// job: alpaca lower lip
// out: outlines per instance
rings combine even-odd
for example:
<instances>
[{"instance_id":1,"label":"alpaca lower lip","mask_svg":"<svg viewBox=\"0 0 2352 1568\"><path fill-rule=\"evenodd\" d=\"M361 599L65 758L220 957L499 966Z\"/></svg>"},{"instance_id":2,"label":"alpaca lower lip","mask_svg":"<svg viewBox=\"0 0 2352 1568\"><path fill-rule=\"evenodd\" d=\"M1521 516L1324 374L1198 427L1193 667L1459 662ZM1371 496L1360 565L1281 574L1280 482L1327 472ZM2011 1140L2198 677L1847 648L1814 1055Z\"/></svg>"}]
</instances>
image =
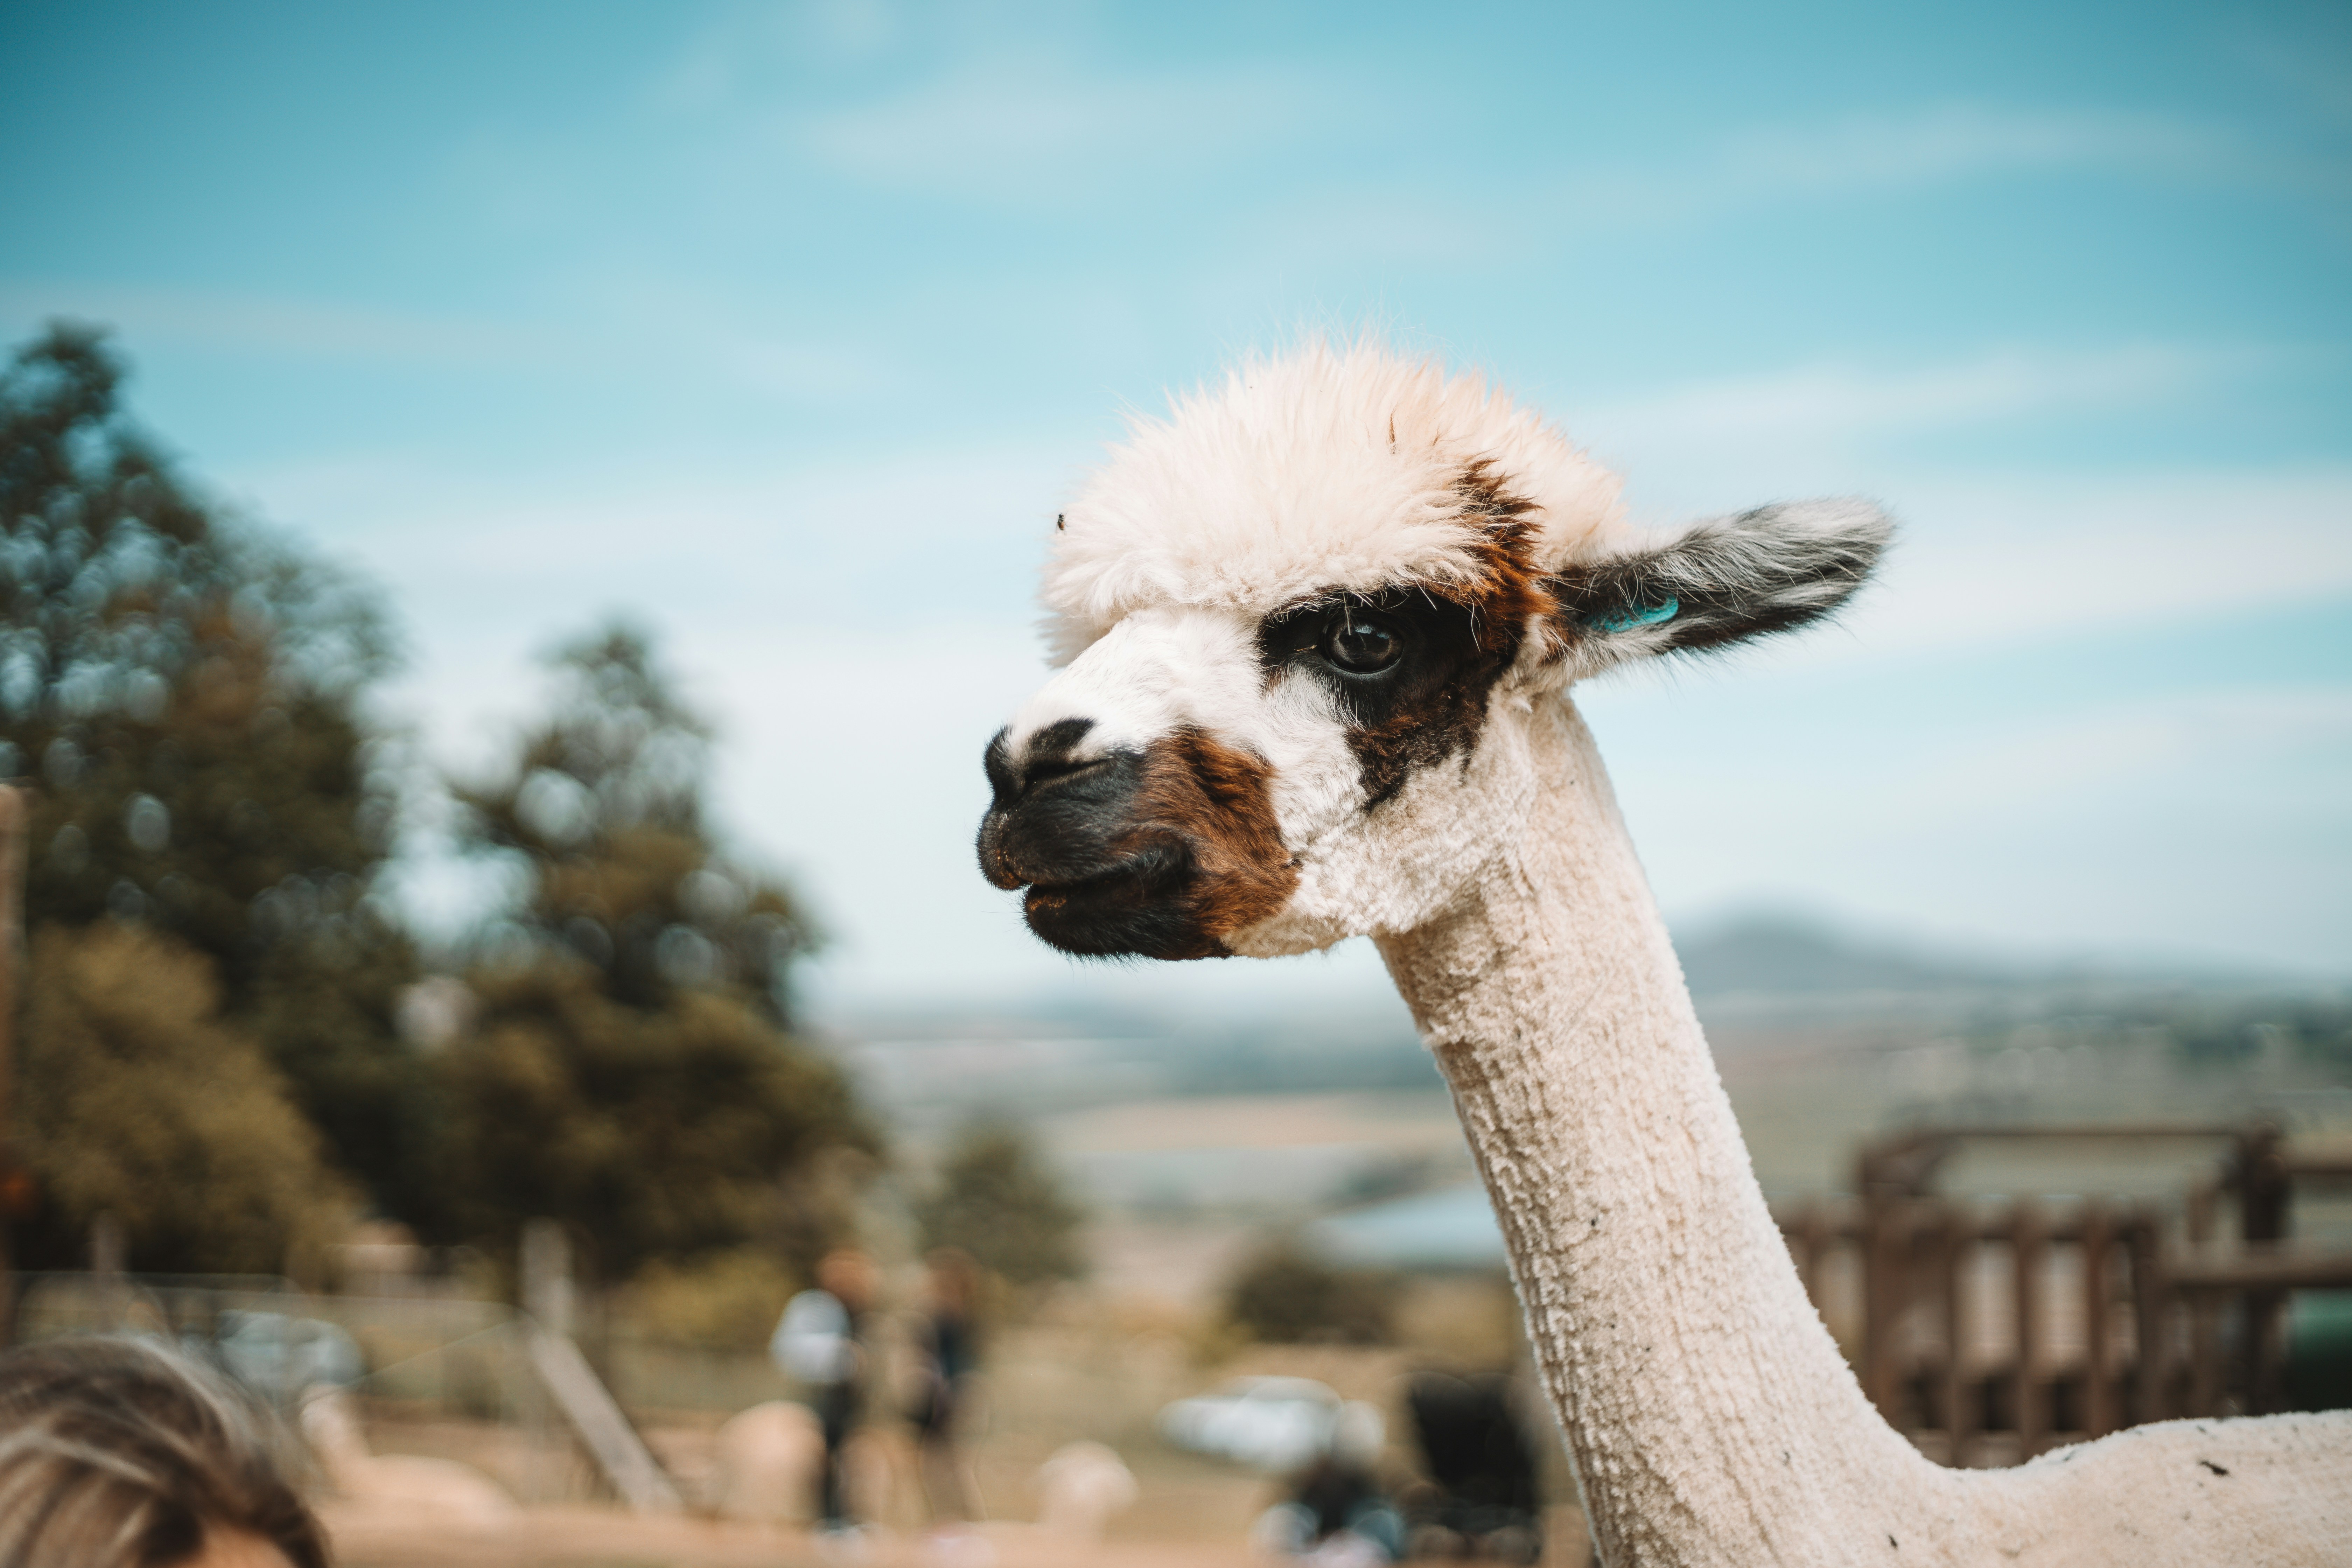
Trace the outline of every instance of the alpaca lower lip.
<instances>
[{"instance_id":1,"label":"alpaca lower lip","mask_svg":"<svg viewBox=\"0 0 2352 1568\"><path fill-rule=\"evenodd\" d=\"M1024 897L1024 908L1033 911L1075 902L1089 902L1108 897L1145 898L1165 891L1182 879L1189 868L1189 859L1180 847L1170 844L1150 843L1119 859L1083 876L1060 879L1033 878Z\"/></svg>"},{"instance_id":2,"label":"alpaca lower lip","mask_svg":"<svg viewBox=\"0 0 2352 1568\"><path fill-rule=\"evenodd\" d=\"M1189 858L1177 847L1145 850L1090 877L1033 883L1024 894L1024 915L1032 931L1051 945L1073 955L1091 957L1137 956L1192 959L1223 951L1196 930L1188 895L1192 875Z\"/></svg>"},{"instance_id":3,"label":"alpaca lower lip","mask_svg":"<svg viewBox=\"0 0 2352 1568\"><path fill-rule=\"evenodd\" d=\"M1034 882L1024 891L1024 907L1032 911L1139 888L1150 879L1143 867L1122 867L1086 879L1066 882Z\"/></svg>"}]
</instances>

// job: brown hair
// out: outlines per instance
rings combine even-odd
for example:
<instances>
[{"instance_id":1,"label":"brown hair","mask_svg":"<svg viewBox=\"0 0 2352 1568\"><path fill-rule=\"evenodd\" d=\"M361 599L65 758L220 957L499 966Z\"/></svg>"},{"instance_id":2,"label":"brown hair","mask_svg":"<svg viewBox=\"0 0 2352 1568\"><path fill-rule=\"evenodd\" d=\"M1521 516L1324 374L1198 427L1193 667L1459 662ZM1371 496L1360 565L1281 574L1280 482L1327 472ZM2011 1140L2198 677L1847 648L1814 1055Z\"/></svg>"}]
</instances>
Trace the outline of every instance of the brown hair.
<instances>
[{"instance_id":1,"label":"brown hair","mask_svg":"<svg viewBox=\"0 0 2352 1568\"><path fill-rule=\"evenodd\" d=\"M51 1341L0 1355L0 1568L170 1568L197 1556L213 1531L243 1531L275 1545L296 1568L329 1568L324 1532L278 1462L275 1419L218 1373L156 1343L114 1337Z\"/></svg>"}]
</instances>

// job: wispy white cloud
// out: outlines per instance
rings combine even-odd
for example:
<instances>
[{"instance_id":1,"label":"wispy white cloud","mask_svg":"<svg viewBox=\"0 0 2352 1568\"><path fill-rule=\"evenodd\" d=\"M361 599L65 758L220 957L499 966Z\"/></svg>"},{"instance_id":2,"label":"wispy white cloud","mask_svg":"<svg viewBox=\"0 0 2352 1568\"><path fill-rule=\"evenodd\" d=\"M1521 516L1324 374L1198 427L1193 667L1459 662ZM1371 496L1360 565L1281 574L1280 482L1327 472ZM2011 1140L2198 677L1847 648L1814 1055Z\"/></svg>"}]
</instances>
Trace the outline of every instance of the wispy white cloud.
<instances>
[{"instance_id":1,"label":"wispy white cloud","mask_svg":"<svg viewBox=\"0 0 2352 1568\"><path fill-rule=\"evenodd\" d=\"M1948 748L1913 752L1902 775L1886 780L1857 827L1893 830L1927 821L1954 826L2092 806L2166 773L2210 765L2213 758L2259 759L2273 776L2291 771L2299 758L2352 755L2352 689L2326 686L2256 686L2155 694L2091 712L2039 720L1988 739L1973 729Z\"/></svg>"},{"instance_id":2,"label":"wispy white cloud","mask_svg":"<svg viewBox=\"0 0 2352 1568\"><path fill-rule=\"evenodd\" d=\"M189 288L148 287L20 279L0 279L0 317L17 328L51 317L77 318L116 326L145 342L252 350L300 356L469 367L542 359L561 351L559 341L506 318L472 318L446 313L415 312L268 295Z\"/></svg>"},{"instance_id":3,"label":"wispy white cloud","mask_svg":"<svg viewBox=\"0 0 2352 1568\"><path fill-rule=\"evenodd\" d=\"M2054 408L2097 411L2151 405L2311 357L2311 351L2266 346L2136 343L2078 349L2009 346L1955 361L1890 368L1832 362L1753 375L1710 379L1591 407L1575 417L1579 430L1635 433L1643 441L1858 442L1892 432L1947 429Z\"/></svg>"},{"instance_id":4,"label":"wispy white cloud","mask_svg":"<svg viewBox=\"0 0 2352 1568\"><path fill-rule=\"evenodd\" d=\"M560 469L478 467L417 452L362 452L229 471L228 486L264 516L299 520L315 535L355 554L436 637L463 636L483 605L508 605L501 626L537 621L547 630L616 600L641 605L682 626L775 621L842 629L873 627L877 611L925 618L963 613L975 563L999 560L1009 594L993 606L1007 624L1025 626L1031 616L1027 574L1050 531L1053 505L1087 453L1082 444L1015 446L941 445L904 451L888 459L764 465L754 460L683 476L657 456L580 453Z\"/></svg>"},{"instance_id":5,"label":"wispy white cloud","mask_svg":"<svg viewBox=\"0 0 2352 1568\"><path fill-rule=\"evenodd\" d=\"M2115 110L1951 103L1807 122L1758 122L1727 133L1681 159L1640 166L1595 166L1570 172L1559 185L1562 208L1595 225L1645 225L1724 218L1762 206L1910 190L1995 175L2100 170L2168 179L2203 179L2262 167L2264 155L2232 131L2179 117Z\"/></svg>"},{"instance_id":6,"label":"wispy white cloud","mask_svg":"<svg viewBox=\"0 0 2352 1568\"><path fill-rule=\"evenodd\" d=\"M2056 107L1949 103L1887 112L1803 121L1757 120L1677 153L1636 162L1587 154L1571 144L1558 150L1553 173L1481 184L1450 169L1441 180L1419 182L1381 170L1310 191L1285 191L1260 220L1286 257L1379 258L1414 264L1474 263L1547 252L1567 237L1590 243L1613 235L1685 229L1979 181L2043 175L2110 175L2170 183L2219 181L2297 188L2339 198L2352 189L2352 166L2284 154L2231 128L2169 115Z\"/></svg>"},{"instance_id":7,"label":"wispy white cloud","mask_svg":"<svg viewBox=\"0 0 2352 1568\"><path fill-rule=\"evenodd\" d=\"M814 163L861 179L958 199L1068 204L1074 198L1152 201L1166 180L1196 176L1292 149L1300 140L1329 133L1337 120L1356 118L1349 96L1302 68L1243 63L1187 71L1108 72L1055 53L1022 52L972 59L901 92L812 116L791 130L792 138Z\"/></svg>"},{"instance_id":8,"label":"wispy white cloud","mask_svg":"<svg viewBox=\"0 0 2352 1568\"><path fill-rule=\"evenodd\" d=\"M674 141L691 166L734 174L713 181L712 190L770 188L796 174L817 173L867 187L971 205L1069 210L1082 204L1162 201L1169 182L1231 171L1369 124L1377 99L1317 59L1226 58L1193 66L1138 59L1108 46L1102 22L1081 7L1013 11L849 0L825 6L725 8L650 68L639 102L649 133Z\"/></svg>"},{"instance_id":9,"label":"wispy white cloud","mask_svg":"<svg viewBox=\"0 0 2352 1568\"><path fill-rule=\"evenodd\" d=\"M2295 469L2141 471L2121 474L1921 476L1893 500L1907 527L1882 577L1847 625L1856 650L1997 646L2007 638L2040 640L2093 627L2170 621L2186 628L2278 605L2295 605L2352 593L2352 467L2319 466Z\"/></svg>"},{"instance_id":10,"label":"wispy white cloud","mask_svg":"<svg viewBox=\"0 0 2352 1568\"><path fill-rule=\"evenodd\" d=\"M495 368L571 377L711 376L746 393L793 402L867 402L901 389L908 373L872 344L852 348L773 322L774 310L675 280L611 270L574 280L562 314L538 321L400 310L277 295L0 278L0 328L19 338L50 319L81 320L117 329L142 348L190 346L282 358L465 371Z\"/></svg>"},{"instance_id":11,"label":"wispy white cloud","mask_svg":"<svg viewBox=\"0 0 2352 1568\"><path fill-rule=\"evenodd\" d=\"M2267 469L2137 469L2115 473L1879 471L1877 492L1897 519L1895 545L1854 604L1826 629L1741 653L1740 665L1789 671L1839 665L1871 665L1899 655L1990 653L2069 639L2085 632L2171 625L2187 637L2217 619L2352 596L2352 467L2314 466ZM1846 477L1788 489L1759 477L1737 489L1734 506L1858 488ZM1619 679L1633 688L1688 683L1696 672L1673 666L1638 668Z\"/></svg>"},{"instance_id":12,"label":"wispy white cloud","mask_svg":"<svg viewBox=\"0 0 2352 1568\"><path fill-rule=\"evenodd\" d=\"M2147 343L2071 350L2011 347L1956 360L1884 368L1832 363L1669 387L1572 413L1564 426L1628 477L1638 510L1661 521L1803 495L1871 489L1900 520L1899 544L1838 636L1810 639L1775 657L1802 664L2133 622L2352 592L2352 468L2340 464L2240 465L2200 461L2193 452L2160 463L1971 466L1917 454L1916 437L1990 429L2005 421L2097 418L2134 411L2193 405L2251 382L2336 358L2335 351L2275 345Z\"/></svg>"},{"instance_id":13,"label":"wispy white cloud","mask_svg":"<svg viewBox=\"0 0 2352 1568\"><path fill-rule=\"evenodd\" d=\"M2009 947L2185 951L2342 974L2352 915L2342 893L2341 847L2352 823L2341 781L2352 758L2352 688L2282 668L2183 686L2175 674L2086 673L2080 637L2048 646L2048 684L2023 674L2010 645L1992 643L1979 658L1961 648L1822 677L1756 668L1668 693L1593 692L1583 697L1660 897L1675 911L1798 902L1869 914L1900 927Z\"/></svg>"},{"instance_id":14,"label":"wispy white cloud","mask_svg":"<svg viewBox=\"0 0 2352 1568\"><path fill-rule=\"evenodd\" d=\"M920 37L929 37L940 32L938 16L915 17L916 7L900 0L821 0L782 5L740 1L707 8L671 56L656 62L643 94L646 102L663 112L694 114L722 110L776 94L778 79L801 68L833 70L866 65Z\"/></svg>"},{"instance_id":15,"label":"wispy white cloud","mask_svg":"<svg viewBox=\"0 0 2352 1568\"><path fill-rule=\"evenodd\" d=\"M1767 193L1835 192L1910 185L2004 171L2100 165L2175 174L2208 174L2233 165L2244 152L2236 136L2211 126L2167 115L2126 111L1953 103L1923 107L1903 114L1858 115L1809 127L1760 127L1738 133L1723 143L1712 162L1718 179L1727 185Z\"/></svg>"}]
</instances>

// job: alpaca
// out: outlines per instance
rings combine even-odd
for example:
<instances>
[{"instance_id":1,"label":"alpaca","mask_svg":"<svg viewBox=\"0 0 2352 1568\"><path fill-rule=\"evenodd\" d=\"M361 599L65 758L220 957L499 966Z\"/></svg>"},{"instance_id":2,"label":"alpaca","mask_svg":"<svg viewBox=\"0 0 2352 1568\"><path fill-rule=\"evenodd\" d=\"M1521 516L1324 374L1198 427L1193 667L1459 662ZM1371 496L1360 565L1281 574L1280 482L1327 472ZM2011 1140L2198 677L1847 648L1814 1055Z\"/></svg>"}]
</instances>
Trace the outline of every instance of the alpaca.
<instances>
[{"instance_id":1,"label":"alpaca","mask_svg":"<svg viewBox=\"0 0 2352 1568\"><path fill-rule=\"evenodd\" d=\"M1926 1459L1874 1411L1810 1303L1764 1204L1674 954L1570 687L1635 658L1716 647L1815 621L1849 598L1889 538L1885 515L1856 500L1772 505L1651 539L1625 521L1616 479L1484 382L1360 344L1260 360L1132 428L1057 521L1043 591L1060 669L990 743L979 861L1043 940L1071 953L1178 959L1294 953L1370 934L1448 1081L1504 1232L1531 1341L1604 1562L1649 1564L2162 1564L2352 1563L2352 1415L2168 1423L2133 1429L2005 1471L1952 1471Z\"/></svg>"}]
</instances>

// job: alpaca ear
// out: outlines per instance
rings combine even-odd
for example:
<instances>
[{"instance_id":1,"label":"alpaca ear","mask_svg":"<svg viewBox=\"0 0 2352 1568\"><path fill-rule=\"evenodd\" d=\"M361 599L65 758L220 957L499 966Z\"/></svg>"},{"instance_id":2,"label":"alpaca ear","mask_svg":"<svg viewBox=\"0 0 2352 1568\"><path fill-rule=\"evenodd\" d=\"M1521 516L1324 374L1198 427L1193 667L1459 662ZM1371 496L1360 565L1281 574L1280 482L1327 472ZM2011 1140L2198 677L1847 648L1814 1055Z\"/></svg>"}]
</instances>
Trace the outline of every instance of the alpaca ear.
<instances>
[{"instance_id":1,"label":"alpaca ear","mask_svg":"<svg viewBox=\"0 0 2352 1568\"><path fill-rule=\"evenodd\" d=\"M1643 552L1580 564L1557 574L1549 583L1560 609L1558 631L1594 668L1645 655L1709 648L1805 625L1835 610L1861 585L1890 540L1892 523L1877 506L1857 499L1834 499L1773 505L1696 524L1673 540Z\"/></svg>"}]
</instances>

